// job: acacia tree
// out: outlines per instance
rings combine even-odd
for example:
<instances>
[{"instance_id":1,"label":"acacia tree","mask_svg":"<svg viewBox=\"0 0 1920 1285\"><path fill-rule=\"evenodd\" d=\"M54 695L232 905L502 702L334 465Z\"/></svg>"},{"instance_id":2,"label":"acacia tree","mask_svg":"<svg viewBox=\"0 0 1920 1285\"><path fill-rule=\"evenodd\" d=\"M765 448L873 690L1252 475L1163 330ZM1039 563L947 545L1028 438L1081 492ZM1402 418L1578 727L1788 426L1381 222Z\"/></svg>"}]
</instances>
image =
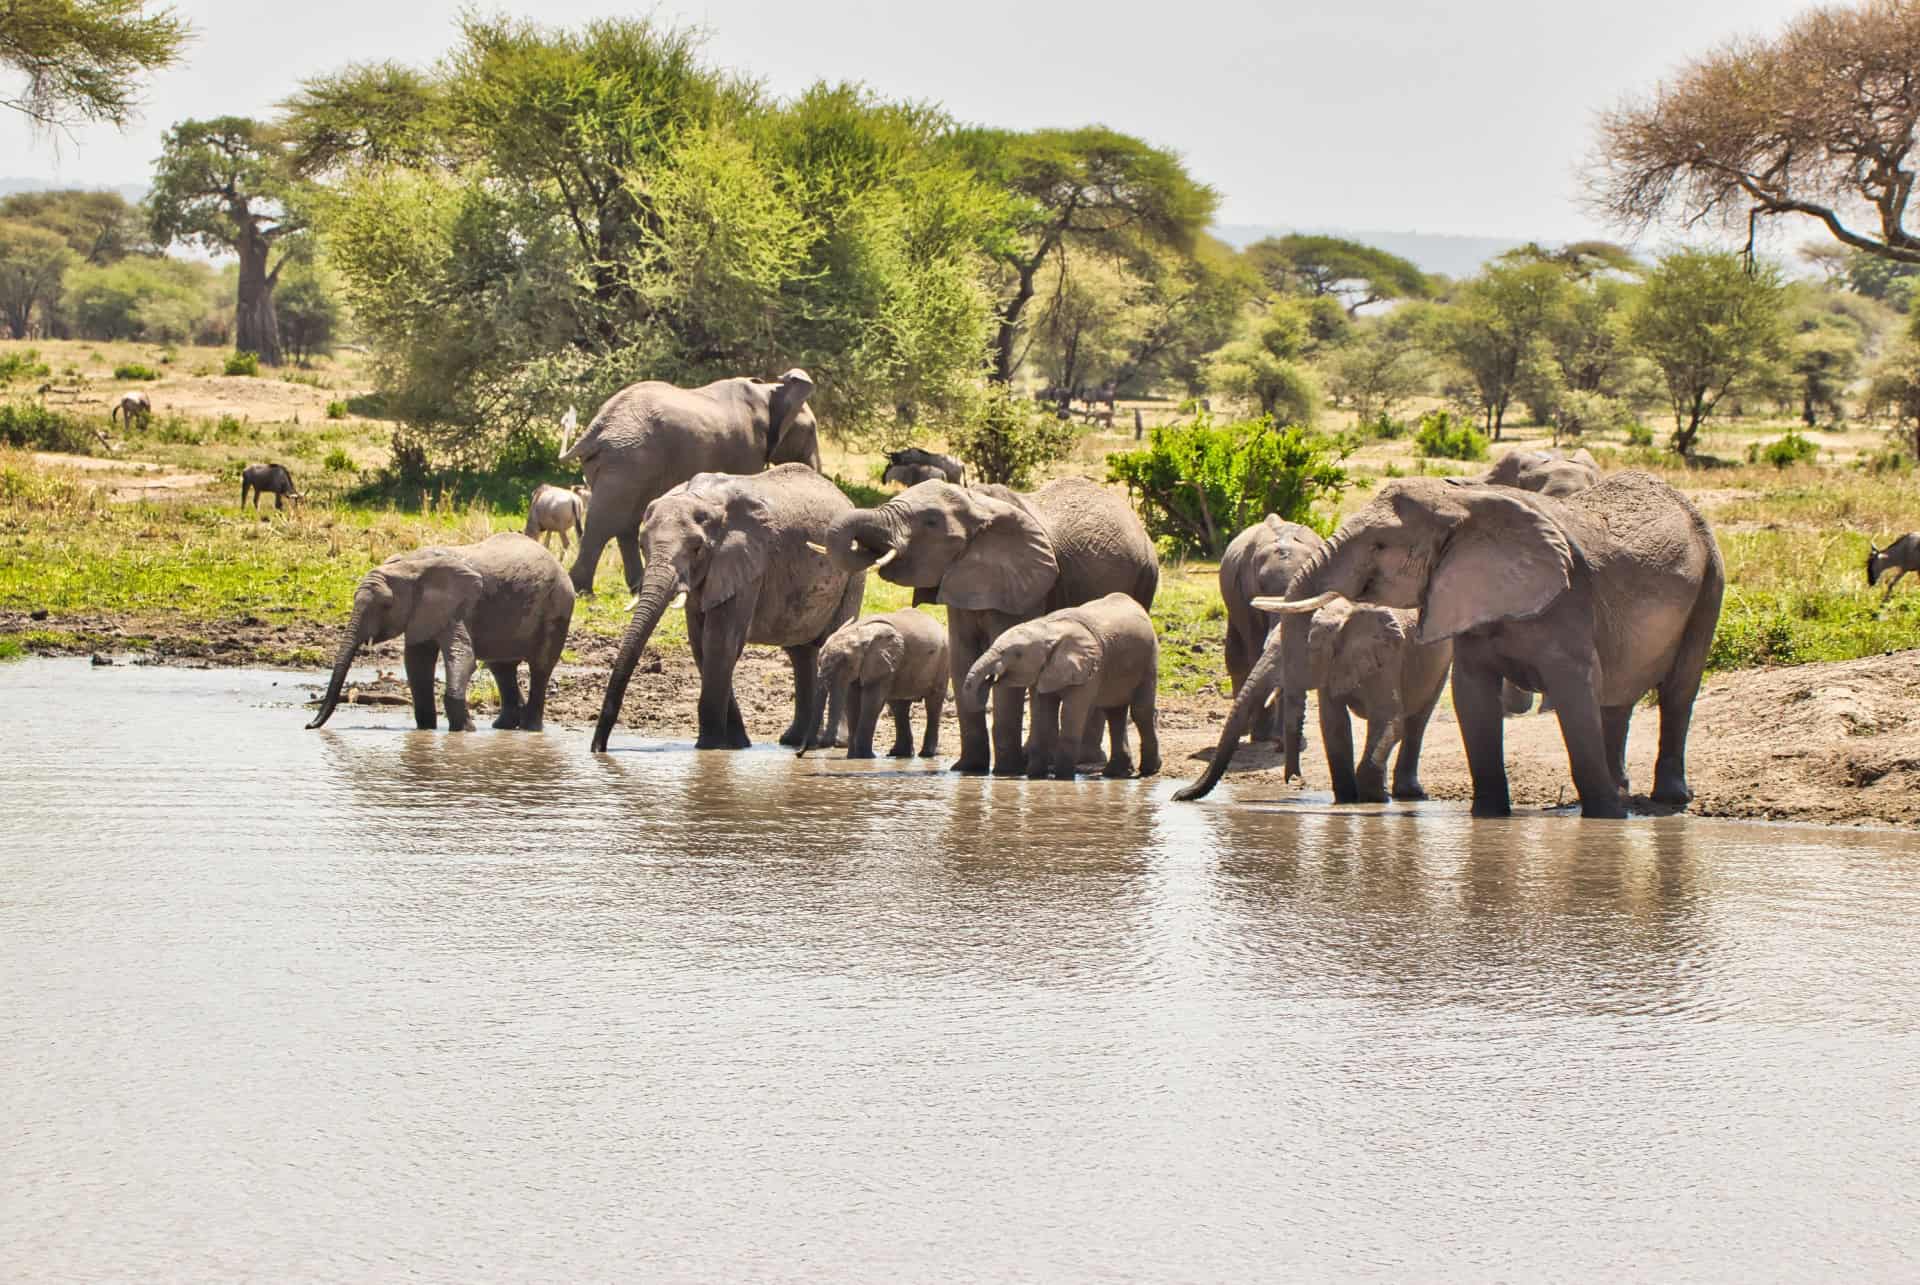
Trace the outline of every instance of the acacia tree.
<instances>
[{"instance_id":1,"label":"acacia tree","mask_svg":"<svg viewBox=\"0 0 1920 1285\"><path fill-rule=\"evenodd\" d=\"M1861 252L1905 263L1920 263L1920 241L1905 223L1915 184L1916 123L1920 115L1920 5L1912 0L1872 0L1858 8L1819 8L1796 18L1773 39L1739 38L1692 62L1647 97L1630 101L1602 117L1591 179L1594 204L1621 225L1643 230L1654 221L1747 223L1749 259L1759 219L1788 213L1817 219L1835 239ZM1855 210L1867 212L1872 226L1854 220Z\"/></svg>"},{"instance_id":2,"label":"acacia tree","mask_svg":"<svg viewBox=\"0 0 1920 1285\"><path fill-rule=\"evenodd\" d=\"M30 223L60 235L83 261L96 266L109 264L127 256L152 251L138 210L115 191L72 189L18 193L0 200L0 218Z\"/></svg>"},{"instance_id":3,"label":"acacia tree","mask_svg":"<svg viewBox=\"0 0 1920 1285\"><path fill-rule=\"evenodd\" d=\"M1368 305L1398 299L1421 299L1431 297L1431 282L1413 262L1376 247L1332 236L1294 234L1255 242L1244 251L1250 263L1276 292L1337 297L1352 316Z\"/></svg>"},{"instance_id":4,"label":"acacia tree","mask_svg":"<svg viewBox=\"0 0 1920 1285\"><path fill-rule=\"evenodd\" d=\"M62 279L75 257L61 237L52 232L20 221L0 221L0 315L13 339L23 339L29 336L37 308L44 315L58 296Z\"/></svg>"},{"instance_id":5,"label":"acacia tree","mask_svg":"<svg viewBox=\"0 0 1920 1285\"><path fill-rule=\"evenodd\" d=\"M282 363L282 350L274 307L274 291L283 269L306 250L307 221L300 207L302 193L288 163L287 140L279 130L249 118L227 117L180 122L166 133L149 203L154 241L163 247L181 240L236 254L239 261L235 319L235 346L272 366Z\"/></svg>"},{"instance_id":6,"label":"acacia tree","mask_svg":"<svg viewBox=\"0 0 1920 1285\"><path fill-rule=\"evenodd\" d=\"M39 128L62 129L84 122L103 122L124 128L134 117L141 75L175 64L192 28L169 7L148 14L144 0L10 0L0 6L0 67L24 76L24 84L11 93L0 94L0 104L22 113Z\"/></svg>"},{"instance_id":7,"label":"acacia tree","mask_svg":"<svg viewBox=\"0 0 1920 1285\"><path fill-rule=\"evenodd\" d=\"M1547 262L1504 259L1461 287L1454 302L1436 312L1437 338L1470 378L1492 439L1500 441L1506 412L1528 376L1529 362L1542 359L1550 326L1568 309L1572 289L1559 266Z\"/></svg>"},{"instance_id":8,"label":"acacia tree","mask_svg":"<svg viewBox=\"0 0 1920 1285\"><path fill-rule=\"evenodd\" d=\"M1663 256L1648 277L1629 320L1629 332L1636 346L1659 367L1664 377L1676 426L1670 449L1683 456L1690 454L1701 428L1729 390L1782 356L1784 349L1781 309L1784 292L1777 270L1762 264L1750 270L1738 256L1683 249Z\"/></svg>"}]
</instances>

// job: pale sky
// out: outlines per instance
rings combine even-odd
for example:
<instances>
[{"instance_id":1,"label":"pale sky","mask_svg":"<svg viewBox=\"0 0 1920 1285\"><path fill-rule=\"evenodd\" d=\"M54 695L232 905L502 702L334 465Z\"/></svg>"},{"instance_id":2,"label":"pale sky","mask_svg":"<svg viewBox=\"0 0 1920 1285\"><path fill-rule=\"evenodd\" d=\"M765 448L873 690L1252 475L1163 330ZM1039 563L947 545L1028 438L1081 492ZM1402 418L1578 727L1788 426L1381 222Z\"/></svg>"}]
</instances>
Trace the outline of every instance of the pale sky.
<instances>
[{"instance_id":1,"label":"pale sky","mask_svg":"<svg viewBox=\"0 0 1920 1285\"><path fill-rule=\"evenodd\" d=\"M1612 0L1592 7L1551 0L1313 0L1185 0L1149 6L1102 0L981 0L936 6L905 0L666 0L653 10L569 0L505 7L559 25L617 13L649 13L707 28L711 61L761 79L775 94L792 94L816 79L863 81L886 96L938 101L961 120L1013 128L1102 123L1180 152L1195 175L1222 193L1221 222L1567 239L1604 233L1577 207L1575 165L1589 147L1595 113L1733 33L1772 31L1805 0ZM299 6L244 0L181 0L177 7L199 30L184 65L153 80L142 122L124 134L100 127L55 144L32 136L13 113L0 110L0 177L38 177L79 185L145 182L163 129L178 118L267 113L302 77L381 57L426 65L450 47L458 0L331 0Z\"/></svg>"}]
</instances>

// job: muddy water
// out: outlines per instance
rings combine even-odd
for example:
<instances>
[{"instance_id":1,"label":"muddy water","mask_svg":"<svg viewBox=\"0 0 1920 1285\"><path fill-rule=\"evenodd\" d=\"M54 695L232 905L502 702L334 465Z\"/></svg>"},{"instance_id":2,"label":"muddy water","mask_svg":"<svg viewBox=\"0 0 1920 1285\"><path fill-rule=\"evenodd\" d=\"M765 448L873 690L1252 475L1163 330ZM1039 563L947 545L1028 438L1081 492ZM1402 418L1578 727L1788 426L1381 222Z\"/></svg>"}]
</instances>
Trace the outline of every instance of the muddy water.
<instances>
[{"instance_id":1,"label":"muddy water","mask_svg":"<svg viewBox=\"0 0 1920 1285\"><path fill-rule=\"evenodd\" d=\"M759 751L727 756L621 737L616 755L589 756L586 734L415 734L403 709L343 709L326 732L303 732L298 675L113 668L61 661L0 667L0 1265L3 1279L1149 1279L1912 1278L1920 1225L1920 844L1904 835L1661 821L1587 825L1565 815L1475 825L1450 805L1367 813L1233 800L1172 806L1169 784L992 782Z\"/></svg>"}]
</instances>

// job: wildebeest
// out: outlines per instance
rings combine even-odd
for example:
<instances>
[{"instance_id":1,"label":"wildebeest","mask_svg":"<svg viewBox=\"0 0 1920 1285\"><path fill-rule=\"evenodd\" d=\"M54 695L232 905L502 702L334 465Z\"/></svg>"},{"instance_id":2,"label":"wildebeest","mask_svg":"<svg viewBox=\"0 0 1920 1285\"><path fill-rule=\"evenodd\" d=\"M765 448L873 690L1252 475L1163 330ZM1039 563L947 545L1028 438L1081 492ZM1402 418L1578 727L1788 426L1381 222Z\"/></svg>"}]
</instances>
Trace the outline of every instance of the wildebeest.
<instances>
[{"instance_id":1,"label":"wildebeest","mask_svg":"<svg viewBox=\"0 0 1920 1285\"><path fill-rule=\"evenodd\" d=\"M242 471L242 489L240 503L244 508L251 490L254 507L258 511L261 494L274 493L276 509L284 508L286 500L298 501L305 497L296 488L288 470L282 464L274 463L249 465Z\"/></svg>"}]
</instances>

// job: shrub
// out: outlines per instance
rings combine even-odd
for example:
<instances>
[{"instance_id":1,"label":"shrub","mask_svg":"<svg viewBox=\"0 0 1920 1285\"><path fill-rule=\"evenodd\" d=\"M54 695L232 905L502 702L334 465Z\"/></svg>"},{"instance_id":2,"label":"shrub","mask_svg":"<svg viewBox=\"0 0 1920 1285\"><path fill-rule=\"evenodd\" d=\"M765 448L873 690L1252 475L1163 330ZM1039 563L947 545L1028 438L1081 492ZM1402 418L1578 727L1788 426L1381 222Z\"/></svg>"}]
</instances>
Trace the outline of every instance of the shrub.
<instances>
[{"instance_id":1,"label":"shrub","mask_svg":"<svg viewBox=\"0 0 1920 1285\"><path fill-rule=\"evenodd\" d=\"M343 400L336 399L329 402L325 409L326 418L330 420L343 420L349 415L348 404Z\"/></svg>"},{"instance_id":2,"label":"shrub","mask_svg":"<svg viewBox=\"0 0 1920 1285\"><path fill-rule=\"evenodd\" d=\"M1913 461L1906 452L1897 447L1887 447L1858 458L1855 466L1872 475L1903 474L1913 469Z\"/></svg>"},{"instance_id":3,"label":"shrub","mask_svg":"<svg viewBox=\"0 0 1920 1285\"><path fill-rule=\"evenodd\" d=\"M1393 418L1383 410L1373 416L1359 420L1356 426L1356 432L1363 439L1398 440L1406 435L1408 427L1405 421Z\"/></svg>"},{"instance_id":4,"label":"shrub","mask_svg":"<svg viewBox=\"0 0 1920 1285\"><path fill-rule=\"evenodd\" d=\"M1185 550L1218 557L1239 531L1270 513L1327 532L1333 523L1313 510L1318 499L1335 497L1351 483L1343 463L1351 448L1347 441L1298 426L1277 427L1269 416L1217 425L1204 413L1191 422L1155 428L1146 450L1114 455L1108 459L1109 479L1125 483L1151 536L1171 539Z\"/></svg>"},{"instance_id":5,"label":"shrub","mask_svg":"<svg viewBox=\"0 0 1920 1285\"><path fill-rule=\"evenodd\" d=\"M1577 436L1592 432L1615 430L1628 424L1630 414L1619 400L1601 393L1576 389L1564 390L1558 397L1552 421L1556 434Z\"/></svg>"},{"instance_id":6,"label":"shrub","mask_svg":"<svg viewBox=\"0 0 1920 1285\"><path fill-rule=\"evenodd\" d=\"M31 402L0 403L0 446L83 454L91 452L98 439L96 431L78 417Z\"/></svg>"},{"instance_id":7,"label":"shrub","mask_svg":"<svg viewBox=\"0 0 1920 1285\"><path fill-rule=\"evenodd\" d=\"M834 475L831 479L856 506L864 508L878 507L892 497L889 492L873 486Z\"/></svg>"},{"instance_id":8,"label":"shrub","mask_svg":"<svg viewBox=\"0 0 1920 1285\"><path fill-rule=\"evenodd\" d=\"M1486 459L1488 439L1468 423L1443 410L1433 412L1423 417L1414 438L1416 453L1425 457L1472 461Z\"/></svg>"},{"instance_id":9,"label":"shrub","mask_svg":"<svg viewBox=\"0 0 1920 1285\"><path fill-rule=\"evenodd\" d=\"M1651 448L1653 443L1653 435L1651 429L1638 421L1634 421L1627 424L1624 429L1627 445L1631 447L1642 448Z\"/></svg>"},{"instance_id":10,"label":"shrub","mask_svg":"<svg viewBox=\"0 0 1920 1285\"><path fill-rule=\"evenodd\" d=\"M1753 443L1748 447L1747 458L1749 463L1768 462L1781 469L1817 457L1820 447L1794 431L1790 431L1780 438L1767 443Z\"/></svg>"},{"instance_id":11,"label":"shrub","mask_svg":"<svg viewBox=\"0 0 1920 1285\"><path fill-rule=\"evenodd\" d=\"M0 354L0 384L20 380L44 378L50 375L50 368L44 363L39 361L37 350L28 349L18 352Z\"/></svg>"},{"instance_id":12,"label":"shrub","mask_svg":"<svg viewBox=\"0 0 1920 1285\"><path fill-rule=\"evenodd\" d=\"M325 456L322 467L329 472L351 472L355 468L352 459L342 448L336 447Z\"/></svg>"},{"instance_id":13,"label":"shrub","mask_svg":"<svg viewBox=\"0 0 1920 1285\"><path fill-rule=\"evenodd\" d=\"M1076 439L1072 424L1035 411L1033 403L1018 396L1005 386L995 385L980 395L962 423L948 432L949 447L966 464L973 479L1023 488L1031 484L1035 470L1066 455Z\"/></svg>"},{"instance_id":14,"label":"shrub","mask_svg":"<svg viewBox=\"0 0 1920 1285\"><path fill-rule=\"evenodd\" d=\"M229 376L258 376L259 359L257 354L250 351L239 351L227 356L222 373Z\"/></svg>"},{"instance_id":15,"label":"shrub","mask_svg":"<svg viewBox=\"0 0 1920 1285\"><path fill-rule=\"evenodd\" d=\"M204 444L206 436L201 426L181 415L173 414L151 422L148 432L150 437L157 442L165 444L198 446Z\"/></svg>"},{"instance_id":16,"label":"shrub","mask_svg":"<svg viewBox=\"0 0 1920 1285\"><path fill-rule=\"evenodd\" d=\"M126 363L116 367L113 373L114 379L125 381L149 381L161 379L161 372L139 363Z\"/></svg>"}]
</instances>

